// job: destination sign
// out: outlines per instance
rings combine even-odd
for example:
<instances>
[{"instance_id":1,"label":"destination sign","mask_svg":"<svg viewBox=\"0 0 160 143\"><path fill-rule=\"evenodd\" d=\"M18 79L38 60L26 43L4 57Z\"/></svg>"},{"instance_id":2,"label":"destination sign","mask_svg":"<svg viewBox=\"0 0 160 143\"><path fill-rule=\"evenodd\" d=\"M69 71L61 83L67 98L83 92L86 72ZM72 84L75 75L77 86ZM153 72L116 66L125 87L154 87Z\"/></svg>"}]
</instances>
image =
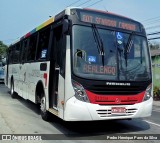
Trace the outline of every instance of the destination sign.
<instances>
[{"instance_id":1,"label":"destination sign","mask_svg":"<svg viewBox=\"0 0 160 143\"><path fill-rule=\"evenodd\" d=\"M115 76L116 74L116 67L110 66L106 66L92 65L84 64L83 67L83 72L86 73L98 74L109 75Z\"/></svg>"},{"instance_id":2,"label":"destination sign","mask_svg":"<svg viewBox=\"0 0 160 143\"><path fill-rule=\"evenodd\" d=\"M80 12L80 20L84 22L96 24L98 24L111 27L119 28L127 30L141 32L139 23L133 21L128 19L122 18L124 17L119 17L114 15L108 14L101 14L93 12L81 11Z\"/></svg>"}]
</instances>

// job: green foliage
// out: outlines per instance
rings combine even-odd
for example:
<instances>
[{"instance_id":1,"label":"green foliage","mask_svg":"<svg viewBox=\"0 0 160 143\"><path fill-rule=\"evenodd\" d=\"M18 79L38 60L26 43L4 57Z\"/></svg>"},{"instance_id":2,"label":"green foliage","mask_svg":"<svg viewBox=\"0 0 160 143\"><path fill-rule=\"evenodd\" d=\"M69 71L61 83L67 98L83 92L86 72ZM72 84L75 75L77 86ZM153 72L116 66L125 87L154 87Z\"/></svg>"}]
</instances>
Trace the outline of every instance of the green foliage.
<instances>
[{"instance_id":1,"label":"green foliage","mask_svg":"<svg viewBox=\"0 0 160 143\"><path fill-rule=\"evenodd\" d=\"M8 46L6 45L1 41L0 42L0 58L3 57L5 57L7 49L8 49Z\"/></svg>"},{"instance_id":2,"label":"green foliage","mask_svg":"<svg viewBox=\"0 0 160 143\"><path fill-rule=\"evenodd\" d=\"M155 85L153 90L154 98L156 100L160 100L160 88L156 86Z\"/></svg>"}]
</instances>

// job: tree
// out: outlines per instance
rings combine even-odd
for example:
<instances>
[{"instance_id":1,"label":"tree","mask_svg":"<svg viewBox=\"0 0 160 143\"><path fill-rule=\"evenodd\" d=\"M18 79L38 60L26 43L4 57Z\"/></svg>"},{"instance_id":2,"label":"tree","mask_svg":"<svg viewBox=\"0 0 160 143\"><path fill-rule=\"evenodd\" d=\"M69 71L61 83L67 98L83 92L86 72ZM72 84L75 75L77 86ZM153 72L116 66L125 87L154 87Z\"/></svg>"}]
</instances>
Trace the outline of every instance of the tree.
<instances>
[{"instance_id":1,"label":"tree","mask_svg":"<svg viewBox=\"0 0 160 143\"><path fill-rule=\"evenodd\" d=\"M6 56L6 52L8 48L7 44L6 46L1 40L0 43L0 60L1 58Z\"/></svg>"},{"instance_id":2,"label":"tree","mask_svg":"<svg viewBox=\"0 0 160 143\"><path fill-rule=\"evenodd\" d=\"M156 41L151 41L153 42L149 41L149 45L151 50L153 50L160 49L160 42Z\"/></svg>"}]
</instances>

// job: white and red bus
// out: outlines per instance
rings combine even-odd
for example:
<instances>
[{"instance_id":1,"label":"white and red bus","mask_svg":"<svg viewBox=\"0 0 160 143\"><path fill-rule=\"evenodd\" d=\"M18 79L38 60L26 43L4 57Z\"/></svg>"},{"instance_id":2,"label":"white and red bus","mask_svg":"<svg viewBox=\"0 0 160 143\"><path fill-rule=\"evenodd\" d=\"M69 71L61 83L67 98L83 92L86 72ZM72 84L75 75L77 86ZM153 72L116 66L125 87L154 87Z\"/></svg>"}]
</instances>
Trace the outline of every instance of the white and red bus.
<instances>
[{"instance_id":1,"label":"white and red bus","mask_svg":"<svg viewBox=\"0 0 160 143\"><path fill-rule=\"evenodd\" d=\"M25 35L18 41L9 46L7 62L5 69L5 83L10 89L13 98L16 94L37 104L40 104L40 108L42 117L45 121L49 119L49 112L66 121L79 121L100 120L123 119L129 119L133 118L146 117L151 115L153 98L152 91L152 79L150 53L147 41L145 30L142 24L129 18L107 12L89 9L75 8L66 8L66 9Z\"/></svg>"}]
</instances>

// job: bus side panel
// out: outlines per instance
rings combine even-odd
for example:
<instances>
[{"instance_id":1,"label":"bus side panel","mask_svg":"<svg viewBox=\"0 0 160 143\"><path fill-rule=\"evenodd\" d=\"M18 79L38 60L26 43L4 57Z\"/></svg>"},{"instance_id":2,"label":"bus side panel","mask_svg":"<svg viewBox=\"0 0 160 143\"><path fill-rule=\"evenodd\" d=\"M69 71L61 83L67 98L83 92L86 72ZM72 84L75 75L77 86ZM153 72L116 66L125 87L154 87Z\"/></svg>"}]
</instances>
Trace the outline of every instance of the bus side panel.
<instances>
[{"instance_id":1,"label":"bus side panel","mask_svg":"<svg viewBox=\"0 0 160 143\"><path fill-rule=\"evenodd\" d=\"M35 103L35 96L36 90L36 86L39 80L42 80L42 78L40 74L40 70L39 66L40 68L40 63L28 63L27 66L27 75L26 73L27 77L27 83L28 83L27 87L28 91L27 89L28 95L28 99L33 102Z\"/></svg>"},{"instance_id":2,"label":"bus side panel","mask_svg":"<svg viewBox=\"0 0 160 143\"><path fill-rule=\"evenodd\" d=\"M12 65L12 71L14 82L14 91L19 94L19 89L20 91L19 84L20 86L19 81L19 64L16 64Z\"/></svg>"},{"instance_id":3,"label":"bus side panel","mask_svg":"<svg viewBox=\"0 0 160 143\"><path fill-rule=\"evenodd\" d=\"M66 70L65 75L65 102L66 104L67 100L74 96L75 93L71 82L71 57L70 42L70 36L67 36L67 41L66 56L66 65L65 72Z\"/></svg>"},{"instance_id":4,"label":"bus side panel","mask_svg":"<svg viewBox=\"0 0 160 143\"><path fill-rule=\"evenodd\" d=\"M69 116L70 112L69 114L70 111L66 109L68 108L67 106L67 102L70 98L74 96L75 93L71 82L71 58L70 43L70 36L67 36L67 41L66 56L66 61L65 76L65 103L64 108L65 106L64 111L64 120L68 120L68 119L70 115ZM73 108L72 106L71 108Z\"/></svg>"},{"instance_id":5,"label":"bus side panel","mask_svg":"<svg viewBox=\"0 0 160 143\"><path fill-rule=\"evenodd\" d=\"M60 118L64 119L64 104L63 106L65 95L65 87L64 86L65 82L64 78L60 75L59 75L58 90L58 103L57 107L59 112L58 115Z\"/></svg>"},{"instance_id":6,"label":"bus side panel","mask_svg":"<svg viewBox=\"0 0 160 143\"><path fill-rule=\"evenodd\" d=\"M50 65L50 61L43 61L45 62L41 62L39 66L40 76L41 78L37 78L37 83L38 81L38 79L41 79L42 83L43 81L44 92L46 99L46 110L50 109L49 108L49 95L48 91L49 83L49 71L50 67L49 69ZM40 69L42 63L42 65L45 64L47 65L47 69L43 71L44 70Z\"/></svg>"},{"instance_id":7,"label":"bus side panel","mask_svg":"<svg viewBox=\"0 0 160 143\"><path fill-rule=\"evenodd\" d=\"M36 101L35 97L36 89L37 85L39 81L42 81L44 89L43 88L46 97L47 107L46 107L48 110L48 84L49 74L49 70L50 62L43 61L45 62L28 63L26 69L27 69L26 72L27 72L26 74L27 90L28 96L27 98L31 101L35 103ZM42 69L44 68L42 66L45 64L46 65L46 69Z\"/></svg>"},{"instance_id":8,"label":"bus side panel","mask_svg":"<svg viewBox=\"0 0 160 143\"><path fill-rule=\"evenodd\" d=\"M12 73L12 67L15 66L10 64L8 67L8 88L11 88L11 78L13 74Z\"/></svg>"},{"instance_id":9,"label":"bus side panel","mask_svg":"<svg viewBox=\"0 0 160 143\"><path fill-rule=\"evenodd\" d=\"M27 84L26 79L27 79L26 75L27 69L27 63L23 63L25 64L20 64L19 77L19 96L24 97L22 98L27 99L28 95L27 94Z\"/></svg>"}]
</instances>

